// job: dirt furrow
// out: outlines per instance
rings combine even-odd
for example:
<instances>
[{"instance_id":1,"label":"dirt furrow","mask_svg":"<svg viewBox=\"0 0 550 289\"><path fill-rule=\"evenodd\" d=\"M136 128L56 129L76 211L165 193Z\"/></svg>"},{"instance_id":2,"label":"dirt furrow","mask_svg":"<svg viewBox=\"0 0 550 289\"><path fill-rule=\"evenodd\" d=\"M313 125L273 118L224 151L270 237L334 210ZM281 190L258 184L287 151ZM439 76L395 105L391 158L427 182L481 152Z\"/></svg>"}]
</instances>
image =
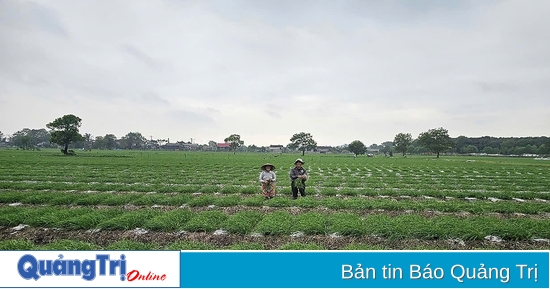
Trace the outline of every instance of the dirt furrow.
<instances>
[{"instance_id":1,"label":"dirt furrow","mask_svg":"<svg viewBox=\"0 0 550 289\"><path fill-rule=\"evenodd\" d=\"M260 207L239 205L226 207L218 207L213 205L192 207L185 205L179 206L157 205L150 206L124 205L119 206L97 205L91 206L69 205L50 206L46 205L35 205L21 204L16 207L27 208L35 208L52 207L64 209L90 208L95 209L120 209L128 211L132 211L150 209L156 209L165 212L180 209L187 209L197 213L202 211L219 210L229 215L244 211L257 211L263 213L268 213L278 211L286 211L293 215L296 215L308 212L315 212L327 214L346 212L357 214L361 216L378 215L396 216L407 215L418 215L426 217L441 216L455 216L459 217L490 216L503 219L520 218L543 219L550 219L550 213L545 212L536 214L528 214L516 212L512 213L485 212L483 213L473 213L465 211L453 212L445 212L434 210L424 210L420 211L414 210L395 210L373 209L366 210L362 209L337 209L324 207L320 206L311 208L298 207L294 206L290 207L282 207L262 206ZM0 207L5 207L11 205L0 203Z\"/></svg>"},{"instance_id":2,"label":"dirt furrow","mask_svg":"<svg viewBox=\"0 0 550 289\"><path fill-rule=\"evenodd\" d=\"M422 249L428 248L446 250L465 250L480 249L503 250L550 250L550 243L546 240L499 241L479 240L440 239L432 240L410 239L389 239L373 236L351 237L336 237L328 235L308 235L299 237L285 236L261 236L226 234L200 233L172 232L150 232L143 234L137 234L133 231L116 231L64 230L52 228L28 228L14 233L12 228L0 227L0 240L28 240L37 245L43 245L60 240L76 240L95 244L104 248L115 242L125 240L147 243L153 243L162 247L178 241L187 241L204 243L223 249L235 244L252 243L262 244L266 250L276 250L284 244L295 242L316 244L328 250L340 250L349 245L364 245L387 250L399 250Z\"/></svg>"}]
</instances>

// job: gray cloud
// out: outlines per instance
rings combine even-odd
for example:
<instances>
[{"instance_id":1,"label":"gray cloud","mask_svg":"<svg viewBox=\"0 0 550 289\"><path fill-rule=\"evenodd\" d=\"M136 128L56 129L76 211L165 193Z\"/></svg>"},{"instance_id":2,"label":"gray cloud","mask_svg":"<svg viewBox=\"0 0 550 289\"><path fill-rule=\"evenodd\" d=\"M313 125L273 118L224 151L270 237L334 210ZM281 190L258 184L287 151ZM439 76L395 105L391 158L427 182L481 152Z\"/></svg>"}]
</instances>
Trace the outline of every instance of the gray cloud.
<instances>
[{"instance_id":1,"label":"gray cloud","mask_svg":"<svg viewBox=\"0 0 550 289\"><path fill-rule=\"evenodd\" d=\"M0 113L0 122L6 125L2 131L15 131L44 121L39 115L52 106L61 115L66 110L79 112L83 116L83 123L92 134L104 134L105 123L112 123L113 133L144 129L143 133L175 138L223 139L233 132L240 133L247 144L287 143L294 132L296 119L303 119L303 130L312 131L320 144L336 145L358 139L370 143L392 139L397 132L410 132L414 135L433 127L447 126L451 135L545 135L550 129L550 123L542 111L550 111L550 39L544 36L550 33L550 1L451 0L447 1L359 1L247 1L156 1L136 0L129 10L126 1L42 1L38 3L0 0L0 100L4 101ZM265 134L261 120L267 115L276 121L269 133ZM31 120L18 114L23 110L37 116ZM28 103L41 104L29 109Z\"/></svg>"},{"instance_id":2,"label":"gray cloud","mask_svg":"<svg viewBox=\"0 0 550 289\"><path fill-rule=\"evenodd\" d=\"M128 44L123 44L125 45L121 45L122 50L127 53L134 57L138 60L142 62L149 68L157 70L162 70L165 66L162 62L155 59L145 53L136 47L132 45Z\"/></svg>"},{"instance_id":3,"label":"gray cloud","mask_svg":"<svg viewBox=\"0 0 550 289\"><path fill-rule=\"evenodd\" d=\"M149 104L169 105L170 105L170 102L160 96L156 93L152 92L145 92L140 95L137 100L144 103Z\"/></svg>"},{"instance_id":4,"label":"gray cloud","mask_svg":"<svg viewBox=\"0 0 550 289\"><path fill-rule=\"evenodd\" d=\"M212 125L216 122L209 116L202 113L192 111L184 110L173 110L169 112L170 116L178 122L174 125L177 125L183 128L184 127L197 126Z\"/></svg>"},{"instance_id":5,"label":"gray cloud","mask_svg":"<svg viewBox=\"0 0 550 289\"><path fill-rule=\"evenodd\" d=\"M281 115L278 113L274 111L268 110L263 110L264 113L272 117L273 118L278 119L282 119Z\"/></svg>"},{"instance_id":6,"label":"gray cloud","mask_svg":"<svg viewBox=\"0 0 550 289\"><path fill-rule=\"evenodd\" d=\"M473 83L483 91L483 92L488 93L512 93L517 92L520 88L517 86L513 84L502 82L496 81L498 82L476 81Z\"/></svg>"},{"instance_id":7,"label":"gray cloud","mask_svg":"<svg viewBox=\"0 0 550 289\"><path fill-rule=\"evenodd\" d=\"M0 3L0 22L3 25L19 31L40 30L54 35L68 38L69 34L59 17L58 13L53 9L35 2L27 1L20 1L6 0L1 2Z\"/></svg>"}]
</instances>

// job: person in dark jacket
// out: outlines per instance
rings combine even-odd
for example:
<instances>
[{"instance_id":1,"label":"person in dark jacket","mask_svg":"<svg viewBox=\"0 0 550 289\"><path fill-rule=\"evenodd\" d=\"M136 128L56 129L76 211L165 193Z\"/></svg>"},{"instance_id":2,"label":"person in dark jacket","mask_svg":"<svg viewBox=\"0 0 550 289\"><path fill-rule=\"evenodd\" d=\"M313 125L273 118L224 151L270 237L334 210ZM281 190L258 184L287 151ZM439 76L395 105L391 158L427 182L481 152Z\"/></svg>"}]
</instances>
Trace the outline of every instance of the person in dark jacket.
<instances>
[{"instance_id":1,"label":"person in dark jacket","mask_svg":"<svg viewBox=\"0 0 550 289\"><path fill-rule=\"evenodd\" d=\"M307 172L303 167L304 161L299 158L294 163L295 167L290 170L289 174L291 182L292 198L297 199L299 191L302 197L306 197L305 186L305 182L308 178Z\"/></svg>"}]
</instances>

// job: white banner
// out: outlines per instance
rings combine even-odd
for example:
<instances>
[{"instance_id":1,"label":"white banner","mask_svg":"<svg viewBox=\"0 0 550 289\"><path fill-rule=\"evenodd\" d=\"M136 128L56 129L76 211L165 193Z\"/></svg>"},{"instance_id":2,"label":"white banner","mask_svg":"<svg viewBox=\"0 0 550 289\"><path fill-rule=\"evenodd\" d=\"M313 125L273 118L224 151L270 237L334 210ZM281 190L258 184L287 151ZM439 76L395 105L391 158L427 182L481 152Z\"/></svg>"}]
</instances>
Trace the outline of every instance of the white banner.
<instances>
[{"instance_id":1,"label":"white banner","mask_svg":"<svg viewBox=\"0 0 550 289\"><path fill-rule=\"evenodd\" d=\"M121 287L163 287L180 288L180 251L0 251L0 288L37 287L53 287L57 288L64 287L108 287L112 288Z\"/></svg>"}]
</instances>

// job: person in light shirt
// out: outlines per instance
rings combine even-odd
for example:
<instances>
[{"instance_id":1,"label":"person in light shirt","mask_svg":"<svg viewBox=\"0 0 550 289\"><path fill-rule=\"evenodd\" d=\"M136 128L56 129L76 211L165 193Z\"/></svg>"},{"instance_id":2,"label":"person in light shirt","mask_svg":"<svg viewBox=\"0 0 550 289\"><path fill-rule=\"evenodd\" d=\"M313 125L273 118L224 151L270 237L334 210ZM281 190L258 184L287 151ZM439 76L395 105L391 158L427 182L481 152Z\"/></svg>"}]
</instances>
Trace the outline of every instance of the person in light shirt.
<instances>
[{"instance_id":1,"label":"person in light shirt","mask_svg":"<svg viewBox=\"0 0 550 289\"><path fill-rule=\"evenodd\" d=\"M276 167L269 163L265 164L261 167L262 172L260 174L259 179L261 183L261 192L265 199L270 199L274 197L275 195L275 189L276 175L274 171Z\"/></svg>"}]
</instances>

